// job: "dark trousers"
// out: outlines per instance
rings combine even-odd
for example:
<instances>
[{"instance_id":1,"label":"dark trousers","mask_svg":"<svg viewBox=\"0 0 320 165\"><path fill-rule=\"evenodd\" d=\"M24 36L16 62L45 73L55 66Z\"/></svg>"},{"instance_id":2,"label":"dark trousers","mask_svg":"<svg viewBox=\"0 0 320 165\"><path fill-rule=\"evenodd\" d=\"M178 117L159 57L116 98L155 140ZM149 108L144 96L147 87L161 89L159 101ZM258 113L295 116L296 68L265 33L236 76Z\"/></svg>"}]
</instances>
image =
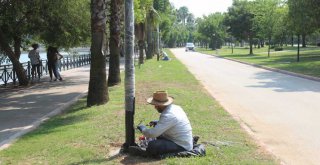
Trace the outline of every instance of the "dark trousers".
<instances>
[{"instance_id":1,"label":"dark trousers","mask_svg":"<svg viewBox=\"0 0 320 165\"><path fill-rule=\"evenodd\" d=\"M32 78L36 77L36 71L38 75L38 77L39 79L41 75L40 70L40 64L35 64L34 66L33 64L31 70Z\"/></svg>"},{"instance_id":2,"label":"dark trousers","mask_svg":"<svg viewBox=\"0 0 320 165\"><path fill-rule=\"evenodd\" d=\"M162 138L160 139L156 139L158 140L151 141L148 143L148 147L146 148L147 154L152 156L156 156L164 154L172 153L176 153L184 151L187 151L184 148L169 140Z\"/></svg>"},{"instance_id":3,"label":"dark trousers","mask_svg":"<svg viewBox=\"0 0 320 165\"><path fill-rule=\"evenodd\" d=\"M51 81L52 79L52 75L53 77L52 72L57 80L58 78L56 71L56 68L55 70L56 66L55 63L48 63L48 69Z\"/></svg>"}]
</instances>

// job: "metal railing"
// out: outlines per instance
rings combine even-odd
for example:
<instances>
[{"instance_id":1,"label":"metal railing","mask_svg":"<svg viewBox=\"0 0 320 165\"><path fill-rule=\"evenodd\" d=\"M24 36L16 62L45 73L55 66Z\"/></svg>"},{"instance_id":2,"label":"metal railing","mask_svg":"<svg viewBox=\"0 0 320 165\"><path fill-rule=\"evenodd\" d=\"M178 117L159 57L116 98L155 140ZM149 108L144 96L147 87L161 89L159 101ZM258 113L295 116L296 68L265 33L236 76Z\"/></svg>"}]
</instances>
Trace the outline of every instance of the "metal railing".
<instances>
[{"instance_id":1,"label":"metal railing","mask_svg":"<svg viewBox=\"0 0 320 165\"><path fill-rule=\"evenodd\" d=\"M59 71L66 70L67 70L79 67L86 65L89 65L91 61L91 56L89 55L79 55L81 56L65 57L60 60ZM0 85L5 85L5 86L9 83L14 83L12 84L16 85L18 80L12 64L7 64L9 65L0 65ZM48 61L46 60L41 60L40 75L43 76L48 74L49 73L48 68ZM32 67L30 61L23 63L21 63L23 67L28 79L30 80L32 76L31 73L31 69Z\"/></svg>"}]
</instances>

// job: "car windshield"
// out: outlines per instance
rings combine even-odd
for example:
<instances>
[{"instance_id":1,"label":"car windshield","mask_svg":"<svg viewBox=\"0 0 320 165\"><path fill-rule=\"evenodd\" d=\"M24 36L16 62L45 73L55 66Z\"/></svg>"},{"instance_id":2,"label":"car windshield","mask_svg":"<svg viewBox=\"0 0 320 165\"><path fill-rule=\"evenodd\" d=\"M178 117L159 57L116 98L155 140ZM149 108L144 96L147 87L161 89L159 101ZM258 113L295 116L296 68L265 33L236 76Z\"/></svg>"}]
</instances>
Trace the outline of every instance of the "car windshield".
<instances>
[{"instance_id":1,"label":"car windshield","mask_svg":"<svg viewBox=\"0 0 320 165\"><path fill-rule=\"evenodd\" d=\"M188 43L187 42L186 47L194 47L194 44L192 43Z\"/></svg>"}]
</instances>

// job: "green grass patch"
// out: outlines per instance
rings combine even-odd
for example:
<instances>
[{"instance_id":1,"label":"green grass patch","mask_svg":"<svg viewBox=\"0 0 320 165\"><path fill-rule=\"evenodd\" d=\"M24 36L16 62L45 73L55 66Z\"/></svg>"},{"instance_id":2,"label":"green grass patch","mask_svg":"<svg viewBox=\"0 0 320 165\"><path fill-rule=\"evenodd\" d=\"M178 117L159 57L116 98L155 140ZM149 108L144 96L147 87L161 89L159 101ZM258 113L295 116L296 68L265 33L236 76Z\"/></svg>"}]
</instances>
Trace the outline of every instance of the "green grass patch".
<instances>
[{"instance_id":1,"label":"green grass patch","mask_svg":"<svg viewBox=\"0 0 320 165\"><path fill-rule=\"evenodd\" d=\"M108 154L111 150L121 147L125 140L124 111L124 85L109 88L110 102L105 105L86 108L86 99L82 99L70 108L66 113L55 117L44 123L36 130L24 136L9 148L0 152L0 159L2 164L131 164L196 164L200 165L207 164L278 164L277 160L256 145L250 137L241 129L239 125L203 88L199 83L179 61L169 52L172 61L164 61L148 60L145 64L141 65L140 69L136 68L136 107L135 120L136 124L141 120L145 123L158 118L159 114L156 111L153 106L146 104L146 98L150 97L155 90L167 90L171 96L175 97L175 104L181 105L184 109L189 117L193 128L193 134L201 137L199 142L210 142L215 143L219 141L228 143L231 145L217 147L210 145L206 145L207 153L207 157L189 158L170 158L162 160L145 159L145 158L122 155L110 158ZM141 134L137 130L136 137Z\"/></svg>"},{"instance_id":2,"label":"green grass patch","mask_svg":"<svg viewBox=\"0 0 320 165\"><path fill-rule=\"evenodd\" d=\"M220 56L234 59L250 63L288 71L307 75L316 77L320 77L320 48L314 47L301 48L300 55L300 62L297 62L297 47L284 47L283 51L274 51L274 49L271 49L270 57L268 57L268 51L266 47L258 49L256 47L253 51L254 55L249 55L249 49L236 47L232 55L232 49L228 47L224 47L217 51L208 50L200 48L196 49L200 52L208 54L217 54Z\"/></svg>"}]
</instances>

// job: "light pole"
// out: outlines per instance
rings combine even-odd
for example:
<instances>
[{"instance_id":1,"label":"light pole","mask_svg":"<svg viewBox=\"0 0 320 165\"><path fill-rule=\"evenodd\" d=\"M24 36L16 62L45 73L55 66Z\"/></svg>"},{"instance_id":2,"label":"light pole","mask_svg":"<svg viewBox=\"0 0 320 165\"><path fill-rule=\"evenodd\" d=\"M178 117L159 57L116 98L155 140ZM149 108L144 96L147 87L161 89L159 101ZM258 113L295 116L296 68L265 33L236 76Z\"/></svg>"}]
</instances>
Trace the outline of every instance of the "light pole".
<instances>
[{"instance_id":1,"label":"light pole","mask_svg":"<svg viewBox=\"0 0 320 165\"><path fill-rule=\"evenodd\" d=\"M135 136L134 123L135 101L135 80L134 57L134 13L133 0L126 0L125 3L125 126L126 140L123 146L123 151L127 153L129 146L135 145Z\"/></svg>"}]
</instances>

